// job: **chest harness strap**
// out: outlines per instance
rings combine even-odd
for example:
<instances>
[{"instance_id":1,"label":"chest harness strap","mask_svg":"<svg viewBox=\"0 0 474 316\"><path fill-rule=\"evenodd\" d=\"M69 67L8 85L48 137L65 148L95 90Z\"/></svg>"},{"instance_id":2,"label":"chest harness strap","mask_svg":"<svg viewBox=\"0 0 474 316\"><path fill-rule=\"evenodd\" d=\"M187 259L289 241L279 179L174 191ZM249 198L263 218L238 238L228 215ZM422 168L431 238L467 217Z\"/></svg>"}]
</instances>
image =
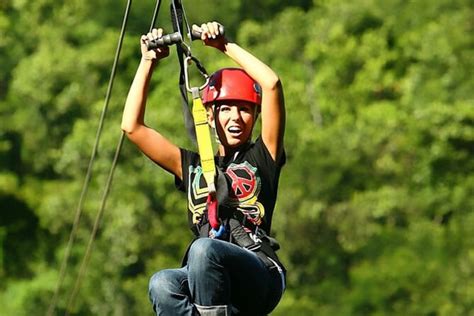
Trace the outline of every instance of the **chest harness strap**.
<instances>
[{"instance_id":1,"label":"chest harness strap","mask_svg":"<svg viewBox=\"0 0 474 316\"><path fill-rule=\"evenodd\" d=\"M224 234L225 229L219 219L218 213L217 192L217 176L211 139L211 135L207 121L207 115L200 96L200 91L208 84L209 78L206 71L198 59L191 54L191 42L195 39L200 39L201 35L192 31L187 20L183 5L180 0L173 0L170 7L174 31L180 34L182 39L177 46L177 52L180 63L180 88L183 101L183 111L185 118L185 124L192 139L195 139L197 144L204 176L208 189L208 196L206 201L209 221L211 228L211 237L219 238ZM199 87L190 87L188 73L188 66L193 62L201 74L205 79L205 83ZM193 99L192 116L190 118L186 92L185 90L191 93ZM186 36L190 41L188 46L184 40ZM194 120L194 129L190 123Z\"/></svg>"},{"instance_id":2,"label":"chest harness strap","mask_svg":"<svg viewBox=\"0 0 474 316\"><path fill-rule=\"evenodd\" d=\"M201 87L190 87L188 75L188 66L194 58L191 56L187 56L184 61L184 69L186 88L192 95L193 101L192 112L200 160L203 173L208 189L208 195L206 203L208 215L208 219L211 227L210 236L212 238L219 238L225 234L225 227L219 219L218 210L217 188L216 181L217 175L212 144L211 132L207 120L207 113L202 101L200 94L200 91L208 84L209 78L207 74L201 72L206 81Z\"/></svg>"},{"instance_id":3,"label":"chest harness strap","mask_svg":"<svg viewBox=\"0 0 474 316\"><path fill-rule=\"evenodd\" d=\"M187 29L187 36L191 41L200 38L200 34L192 32L187 21L181 1L177 0L173 0L170 6L173 26L175 33L166 35L150 44L149 49L162 45L169 45L176 44L178 56L180 63L180 86L186 127L192 139L195 137L200 157L201 166L208 190L208 195L206 203L209 221L211 228L210 237L215 238L219 238L225 234L225 227L221 222L218 215L218 208L216 176L216 170L210 130L207 121L207 114L200 95L200 91L206 87L209 81L209 77L206 71L198 59L193 56L191 52L191 45L185 42L185 38L184 25ZM191 63L194 63L205 80L205 83L201 86L190 87L188 69ZM192 112L192 118L189 114L186 90L192 94L193 101ZM188 124L194 120L194 128Z\"/></svg>"},{"instance_id":4,"label":"chest harness strap","mask_svg":"<svg viewBox=\"0 0 474 316\"><path fill-rule=\"evenodd\" d=\"M207 113L200 97L199 88L193 87L191 91L193 99L193 105L192 112L194 120L196 135L203 175L207 184L208 192L208 196L206 201L208 213L208 219L212 228L210 233L212 237L218 238L223 235L225 228L219 220L218 211L217 195L215 179L216 179L216 169L213 150L211 140L211 135L207 121Z\"/></svg>"}]
</instances>

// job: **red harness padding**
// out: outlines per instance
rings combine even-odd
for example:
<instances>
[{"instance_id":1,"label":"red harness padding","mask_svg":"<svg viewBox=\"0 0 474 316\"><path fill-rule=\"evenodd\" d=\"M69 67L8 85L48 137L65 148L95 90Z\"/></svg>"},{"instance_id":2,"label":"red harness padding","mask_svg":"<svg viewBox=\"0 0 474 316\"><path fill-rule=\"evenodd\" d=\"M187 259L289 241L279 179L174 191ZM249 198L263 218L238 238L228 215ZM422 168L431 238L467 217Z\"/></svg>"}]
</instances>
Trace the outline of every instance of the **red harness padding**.
<instances>
[{"instance_id":1,"label":"red harness padding","mask_svg":"<svg viewBox=\"0 0 474 316\"><path fill-rule=\"evenodd\" d=\"M220 226L220 221L218 215L218 202L216 196L212 194L209 194L206 201L208 213L208 218L210 225L213 229L218 230Z\"/></svg>"},{"instance_id":2,"label":"red harness padding","mask_svg":"<svg viewBox=\"0 0 474 316\"><path fill-rule=\"evenodd\" d=\"M218 213L218 201L215 194L210 193L207 198L206 204L207 204L208 219L211 229L209 233L209 237L214 238L221 238L226 234L226 229L219 218Z\"/></svg>"}]
</instances>

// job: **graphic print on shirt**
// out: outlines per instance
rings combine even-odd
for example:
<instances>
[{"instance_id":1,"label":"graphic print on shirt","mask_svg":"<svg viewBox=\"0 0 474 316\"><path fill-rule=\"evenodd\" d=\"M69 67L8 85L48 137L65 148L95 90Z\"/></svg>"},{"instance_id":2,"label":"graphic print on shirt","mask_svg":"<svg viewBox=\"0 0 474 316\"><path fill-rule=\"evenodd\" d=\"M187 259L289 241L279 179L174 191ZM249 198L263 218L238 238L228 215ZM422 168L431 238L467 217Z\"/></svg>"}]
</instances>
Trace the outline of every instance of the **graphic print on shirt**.
<instances>
[{"instance_id":1,"label":"graphic print on shirt","mask_svg":"<svg viewBox=\"0 0 474 316\"><path fill-rule=\"evenodd\" d=\"M260 225L265 212L264 207L257 199L261 189L261 181L256 168L250 165L247 161L239 164L231 163L225 172L230 179L232 188L231 192L230 201L231 205L235 207L244 214L248 221L255 225ZM192 214L193 225L199 223L206 208L206 201L208 192L206 183L204 179L201 166L194 167L189 165L188 181L190 187L188 191L188 209Z\"/></svg>"},{"instance_id":2,"label":"graphic print on shirt","mask_svg":"<svg viewBox=\"0 0 474 316\"><path fill-rule=\"evenodd\" d=\"M231 196L232 201L239 211L241 211L252 224L256 225L260 225L265 212L264 207L257 199L260 193L261 187L261 181L256 168L251 165L246 161L239 164L230 164L226 171L226 173L232 181L231 184L233 192L233 196Z\"/></svg>"},{"instance_id":3,"label":"graphic print on shirt","mask_svg":"<svg viewBox=\"0 0 474 316\"><path fill-rule=\"evenodd\" d=\"M193 214L192 219L193 224L197 224L199 223L206 208L206 202L208 194L208 190L203 176L202 167L200 166L195 167L189 166L188 180L190 184L190 187L188 191L188 210Z\"/></svg>"}]
</instances>

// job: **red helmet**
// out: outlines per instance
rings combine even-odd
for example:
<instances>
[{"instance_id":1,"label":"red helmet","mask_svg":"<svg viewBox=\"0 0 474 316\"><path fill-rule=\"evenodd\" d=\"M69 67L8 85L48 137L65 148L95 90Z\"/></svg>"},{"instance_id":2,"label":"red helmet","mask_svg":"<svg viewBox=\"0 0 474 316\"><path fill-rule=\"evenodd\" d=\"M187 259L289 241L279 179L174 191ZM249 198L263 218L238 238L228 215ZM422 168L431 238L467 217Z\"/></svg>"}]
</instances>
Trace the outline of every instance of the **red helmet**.
<instances>
[{"instance_id":1,"label":"red helmet","mask_svg":"<svg viewBox=\"0 0 474 316\"><path fill-rule=\"evenodd\" d=\"M203 104L207 105L213 103L216 101L229 100L238 100L250 102L257 105L261 104L261 86L247 74L244 70L237 68L224 68L219 70L210 76L209 84L204 89L202 95Z\"/></svg>"}]
</instances>

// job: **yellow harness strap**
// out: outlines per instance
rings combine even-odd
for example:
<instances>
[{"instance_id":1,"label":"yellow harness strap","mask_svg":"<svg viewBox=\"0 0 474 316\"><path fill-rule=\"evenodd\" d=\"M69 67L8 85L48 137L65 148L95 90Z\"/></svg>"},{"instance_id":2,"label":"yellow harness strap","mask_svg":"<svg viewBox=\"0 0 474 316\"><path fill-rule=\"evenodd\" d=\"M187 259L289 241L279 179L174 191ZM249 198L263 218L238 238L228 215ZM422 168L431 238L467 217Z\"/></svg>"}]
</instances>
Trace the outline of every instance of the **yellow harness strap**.
<instances>
[{"instance_id":1,"label":"yellow harness strap","mask_svg":"<svg viewBox=\"0 0 474 316\"><path fill-rule=\"evenodd\" d=\"M207 113L200 96L198 88L192 88L193 103L192 112L194 120L199 156L200 154L201 165L203 170L203 174L207 184L209 194L215 196L216 192L215 180L216 170L210 132L209 126L207 122Z\"/></svg>"}]
</instances>

